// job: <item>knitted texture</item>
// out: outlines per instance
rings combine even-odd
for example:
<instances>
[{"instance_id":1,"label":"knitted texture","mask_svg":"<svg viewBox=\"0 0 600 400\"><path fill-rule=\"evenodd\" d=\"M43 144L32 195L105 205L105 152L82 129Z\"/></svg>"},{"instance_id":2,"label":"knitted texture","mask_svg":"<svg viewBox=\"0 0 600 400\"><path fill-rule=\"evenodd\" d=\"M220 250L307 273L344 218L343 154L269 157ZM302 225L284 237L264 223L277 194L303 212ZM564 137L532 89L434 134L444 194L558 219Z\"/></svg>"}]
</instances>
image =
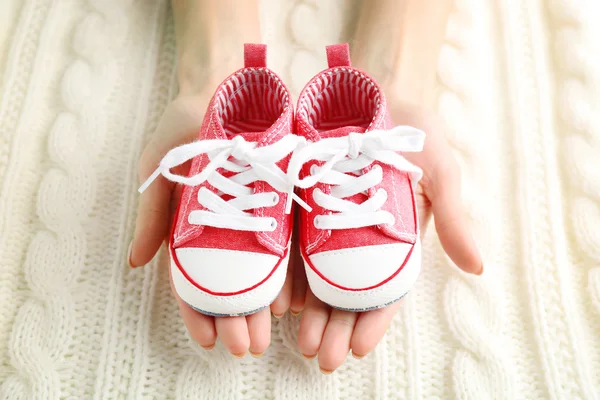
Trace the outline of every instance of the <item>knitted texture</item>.
<instances>
[{"instance_id":1,"label":"knitted texture","mask_svg":"<svg viewBox=\"0 0 600 400\"><path fill-rule=\"evenodd\" d=\"M600 31L598 2L571 0L459 0L449 22L446 43L440 56L438 111L449 127L448 138L463 171L463 198L487 267L483 277L466 276L450 263L431 228L423 240L423 271L376 350L361 361L350 358L333 375L322 376L315 360L305 360L297 350L298 319L289 315L273 321L271 346L261 359L230 357L221 345L208 352L190 341L169 288L166 253L143 268L132 270L126 266L127 247L132 235L137 203L137 159L176 89L174 28L167 1L88 0L84 1L10 0L0 6L16 17L0 29L0 83L0 399L275 399L595 399L600 397L600 98ZM324 45L350 39L359 3L341 0L322 2L265 0L261 2L264 38L269 47L269 64L289 86L295 98L308 79L326 66Z\"/></svg>"}]
</instances>

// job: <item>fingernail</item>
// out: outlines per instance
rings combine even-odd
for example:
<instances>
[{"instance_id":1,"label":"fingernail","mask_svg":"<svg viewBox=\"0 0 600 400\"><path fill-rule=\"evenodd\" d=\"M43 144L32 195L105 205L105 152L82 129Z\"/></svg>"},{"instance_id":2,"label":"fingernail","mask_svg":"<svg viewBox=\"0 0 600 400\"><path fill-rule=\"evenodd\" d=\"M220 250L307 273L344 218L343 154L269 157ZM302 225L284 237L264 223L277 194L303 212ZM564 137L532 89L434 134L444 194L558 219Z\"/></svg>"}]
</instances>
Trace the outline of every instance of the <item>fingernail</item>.
<instances>
[{"instance_id":1,"label":"fingernail","mask_svg":"<svg viewBox=\"0 0 600 400\"><path fill-rule=\"evenodd\" d=\"M241 353L239 353L235 354L234 352L233 356L237 358L244 358L247 353L245 352Z\"/></svg>"},{"instance_id":2,"label":"fingernail","mask_svg":"<svg viewBox=\"0 0 600 400\"><path fill-rule=\"evenodd\" d=\"M333 373L335 371L331 370L327 370L320 367L320 371L325 375L329 375Z\"/></svg>"},{"instance_id":3,"label":"fingernail","mask_svg":"<svg viewBox=\"0 0 600 400\"><path fill-rule=\"evenodd\" d=\"M285 315L283 314L277 314L273 313L273 316L278 319L280 319Z\"/></svg>"},{"instance_id":4,"label":"fingernail","mask_svg":"<svg viewBox=\"0 0 600 400\"><path fill-rule=\"evenodd\" d=\"M202 347L206 350L211 350L215 347L215 343L211 344L213 345L207 346L200 346Z\"/></svg>"},{"instance_id":5,"label":"fingernail","mask_svg":"<svg viewBox=\"0 0 600 400\"><path fill-rule=\"evenodd\" d=\"M255 353L251 351L250 352L251 356L255 358L259 358L263 356L264 352L256 353Z\"/></svg>"},{"instance_id":6,"label":"fingernail","mask_svg":"<svg viewBox=\"0 0 600 400\"><path fill-rule=\"evenodd\" d=\"M483 274L484 270L484 268L483 263L482 263L479 270L476 274L477 275L481 276Z\"/></svg>"},{"instance_id":7,"label":"fingernail","mask_svg":"<svg viewBox=\"0 0 600 400\"><path fill-rule=\"evenodd\" d=\"M132 247L133 241L131 241L128 248L127 256L128 260L128 264L130 267L131 268L135 268L137 267L133 265L131 259Z\"/></svg>"},{"instance_id":8,"label":"fingernail","mask_svg":"<svg viewBox=\"0 0 600 400\"><path fill-rule=\"evenodd\" d=\"M316 356L316 354L310 356L305 354L302 354L305 359L311 360L315 358Z\"/></svg>"},{"instance_id":9,"label":"fingernail","mask_svg":"<svg viewBox=\"0 0 600 400\"><path fill-rule=\"evenodd\" d=\"M297 311L290 309L290 313L294 316L298 316L300 313L300 311Z\"/></svg>"},{"instance_id":10,"label":"fingernail","mask_svg":"<svg viewBox=\"0 0 600 400\"><path fill-rule=\"evenodd\" d=\"M351 353L353 358L357 359L361 359L365 357L365 355L359 355L353 352Z\"/></svg>"}]
</instances>

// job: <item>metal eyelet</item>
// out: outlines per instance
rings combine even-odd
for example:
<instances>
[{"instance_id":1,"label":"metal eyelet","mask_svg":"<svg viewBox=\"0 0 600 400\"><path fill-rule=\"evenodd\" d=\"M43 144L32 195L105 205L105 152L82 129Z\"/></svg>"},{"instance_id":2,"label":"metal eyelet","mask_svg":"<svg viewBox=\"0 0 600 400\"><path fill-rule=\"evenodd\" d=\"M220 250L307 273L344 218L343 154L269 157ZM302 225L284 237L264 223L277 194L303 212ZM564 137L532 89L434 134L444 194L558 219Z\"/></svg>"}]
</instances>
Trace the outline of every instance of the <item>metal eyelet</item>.
<instances>
[{"instance_id":1,"label":"metal eyelet","mask_svg":"<svg viewBox=\"0 0 600 400\"><path fill-rule=\"evenodd\" d=\"M315 228L320 229L320 220L319 216L315 216L313 220L313 224Z\"/></svg>"},{"instance_id":2,"label":"metal eyelet","mask_svg":"<svg viewBox=\"0 0 600 400\"><path fill-rule=\"evenodd\" d=\"M278 225L276 220L274 219L276 218L271 218L270 229L271 227L272 231L275 231L277 227L277 225Z\"/></svg>"},{"instance_id":3,"label":"metal eyelet","mask_svg":"<svg viewBox=\"0 0 600 400\"><path fill-rule=\"evenodd\" d=\"M316 201L315 194L318 192L322 193L322 190L320 188L316 188L312 191L312 195L313 201L317 202Z\"/></svg>"}]
</instances>

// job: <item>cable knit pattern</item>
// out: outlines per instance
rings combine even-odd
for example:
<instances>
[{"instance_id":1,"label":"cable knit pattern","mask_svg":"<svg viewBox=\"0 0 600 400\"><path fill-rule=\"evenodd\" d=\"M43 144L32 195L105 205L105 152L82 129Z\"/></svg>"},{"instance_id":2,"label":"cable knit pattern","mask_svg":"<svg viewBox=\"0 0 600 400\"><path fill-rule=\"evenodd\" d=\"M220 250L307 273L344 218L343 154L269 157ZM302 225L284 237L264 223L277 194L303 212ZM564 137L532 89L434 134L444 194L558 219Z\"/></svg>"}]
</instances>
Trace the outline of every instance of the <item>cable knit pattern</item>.
<instances>
[{"instance_id":1,"label":"cable knit pattern","mask_svg":"<svg viewBox=\"0 0 600 400\"><path fill-rule=\"evenodd\" d=\"M558 98L556 103L559 119L558 125L566 135L560 137L564 150L561 155L564 179L563 189L568 193L566 203L574 239L568 237L571 263L581 266L581 270L575 272L577 284L574 288L581 294L575 298L577 317L588 323L581 324L587 332L582 344L590 360L590 376L600 376L600 351L588 338L597 337L600 330L600 232L597 228L600 223L600 172L597 156L600 152L600 120L598 116L600 109L600 77L598 73L600 62L588 54L597 54L600 49L600 28L592 15L584 11L580 1L569 2L556 0L548 4L552 23L556 29L553 39L553 50ZM600 9L596 4L596 12Z\"/></svg>"},{"instance_id":2,"label":"cable knit pattern","mask_svg":"<svg viewBox=\"0 0 600 400\"><path fill-rule=\"evenodd\" d=\"M14 190L12 183L15 179L12 175L5 179L5 174L8 169L12 169L13 176L19 167L9 163L9 155L21 146L14 133L19 123L19 118L23 114L28 82L32 73L32 64L37 51L39 43L38 39L48 10L48 5L41 2L29 2L22 5L23 11L13 34L13 45L10 52L10 59L15 61L6 66L3 82L0 109L0 178L2 194L8 190ZM28 235L24 230L17 229L11 237L0 236L0 254L2 254L3 266L0 270L0 302L3 306L0 310L0 359L8 360L8 342L12 324L16 315L18 307L23 300L23 296L17 295L25 285L21 269L13 266L20 265L24 256L24 246L14 247L15 242L21 242L27 239ZM9 216L14 209L11 200L1 195L0 200L0 232L5 232L8 226L14 223ZM12 369L6 361L0 364L0 383L4 381L8 375L12 374ZM33 182L29 179L22 180L35 186L38 182ZM4 269L4 265L13 267ZM21 211L27 206L22 205Z\"/></svg>"},{"instance_id":3,"label":"cable knit pattern","mask_svg":"<svg viewBox=\"0 0 600 400\"><path fill-rule=\"evenodd\" d=\"M516 120L515 129L515 145L530 150L529 154L521 153L519 157L520 171L517 187L522 195L519 201L523 217L522 225L523 237L523 262L529 266L526 276L531 311L538 349L542 364L546 386L550 395L556 398L594 398L595 394L590 375L588 354L582 348L582 333L577 316L574 312L574 292L566 290L572 285L572 276L566 255L565 242L557 179L557 162L553 156L555 152L551 111L548 67L544 46L536 46L543 39L542 10L534 4L527 5L514 1L503 10L504 26L514 27L504 33L509 45L514 51L514 57L508 67L515 78L524 84L514 88L512 95L513 112ZM543 356L549 353L554 354L550 359Z\"/></svg>"},{"instance_id":4,"label":"cable knit pattern","mask_svg":"<svg viewBox=\"0 0 600 400\"><path fill-rule=\"evenodd\" d=\"M104 106L115 76L110 52L109 31L121 37L125 25L122 17L113 27L107 22L118 18L122 11L99 1L89 3L92 9L75 27L73 34L74 61L66 68L58 92L63 110L58 113L48 135L48 150L51 166L41 180L37 198L37 214L43 229L35 234L29 246L23 268L31 294L23 303L16 316L9 345L11 361L16 373L7 378L2 387L3 394L19 393L24 398L57 398L63 393L60 372L70 348L77 317L75 299L71 293L77 288L80 269L84 263L87 248L86 233L82 226L85 222L97 188L95 172L88 160L98 156L97 150L104 145L103 136L106 128L96 111ZM49 12L62 12L55 9Z\"/></svg>"},{"instance_id":5,"label":"cable knit pattern","mask_svg":"<svg viewBox=\"0 0 600 400\"><path fill-rule=\"evenodd\" d=\"M494 130L493 125L485 122L493 121L495 117L491 111L489 94L497 91L493 77L494 67L489 61L494 57L485 38L490 21L482 2L470 0L457 3L458 7L449 20L449 41L442 51L439 68L440 79L447 89L440 96L440 110L448 125L450 142L462 167L466 191L465 200L469 216L481 226L495 227L486 235L479 235L478 243L486 258L497 259L502 251L498 246L502 239L501 228L493 217L481 206L492 201L491 197L498 194L496 189L485 183L499 179L497 172L490 171L484 176L478 166L490 161L500 162L499 155L489 146L490 138L480 134L482 126ZM515 399L512 364L504 351L506 347L502 331L506 323L501 293L498 293L490 278L497 277L496 266L493 262L485 266L490 271L482 280L462 273L456 273L448 279L444 291L443 303L450 330L464 349L457 350L452 363L454 397L458 399L475 399L480 398ZM473 83L488 84L475 90ZM474 194L467 188L478 187L478 193ZM463 38L471 38L467 43Z\"/></svg>"},{"instance_id":6,"label":"cable knit pattern","mask_svg":"<svg viewBox=\"0 0 600 400\"><path fill-rule=\"evenodd\" d=\"M453 266L430 228L423 242L423 271L376 350L360 361L351 357L329 377L320 374L316 360L305 360L297 350L298 317L273 318L271 346L262 358L233 359L219 343L213 351L202 350L187 334L170 291L165 253L142 269L129 270L125 261L137 209L137 161L164 109L176 92L175 37L168 1L89 0L85 1L9 0L22 3L5 53L0 98L0 363L0 399L405 399L597 399L600 392L600 179L597 157L600 146L600 84L598 4L574 0L457 0L439 63L438 111L448 126L448 139L463 171L463 199L487 268L483 277L467 276ZM262 31L269 48L269 63L297 95L307 79L326 65L323 45L351 39L359 1L333 0L329 2L261 0Z\"/></svg>"}]
</instances>

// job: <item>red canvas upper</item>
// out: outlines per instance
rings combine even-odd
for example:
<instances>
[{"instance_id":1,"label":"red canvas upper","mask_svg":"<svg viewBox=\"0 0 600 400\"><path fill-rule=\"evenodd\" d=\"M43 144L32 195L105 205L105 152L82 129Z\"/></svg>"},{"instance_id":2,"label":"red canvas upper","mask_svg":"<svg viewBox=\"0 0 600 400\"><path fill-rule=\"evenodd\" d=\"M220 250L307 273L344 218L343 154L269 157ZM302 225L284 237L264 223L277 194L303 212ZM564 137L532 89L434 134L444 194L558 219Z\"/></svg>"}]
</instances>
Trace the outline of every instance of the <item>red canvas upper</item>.
<instances>
[{"instance_id":1,"label":"red canvas upper","mask_svg":"<svg viewBox=\"0 0 600 400\"><path fill-rule=\"evenodd\" d=\"M346 136L351 132L363 132L378 129L389 129L393 127L383 92L374 80L363 72L350 66L350 59L347 45L337 45L326 48L330 68L315 76L305 87L301 93L298 103L296 117L296 133L314 142L325 138ZM359 204L374 194L380 188L384 188L389 196L382 209L391 213L395 218L395 225L383 225L341 230L321 230L314 227L314 217L332 212L322 208L314 202L312 194L317 188L329 195L331 186L319 182L314 186L300 191L301 197L313 208L311 213L301 208L301 240L307 254L311 254L331 250L403 242L415 244L418 233L414 194L409 174L382 163L375 162L362 171L367 172L377 164L383 168L383 181L378 185L370 189L367 196L359 194L347 199ZM304 166L301 172L301 179L309 175L311 164L323 164L312 160Z\"/></svg>"},{"instance_id":2,"label":"red canvas upper","mask_svg":"<svg viewBox=\"0 0 600 400\"><path fill-rule=\"evenodd\" d=\"M293 108L287 89L276 74L266 68L266 50L263 45L245 45L245 67L230 75L217 89L208 107L198 136L198 140L229 139L241 134L247 141L257 142L259 147L273 144L291 132L293 123ZM279 192L263 181L258 181L253 185L254 193L269 192L277 192L280 200L277 206L253 209L255 216L274 217L278 222L277 228L271 232L251 232L221 229L213 227L190 224L187 219L191 211L203 209L197 200L198 191L204 186L213 192L217 191L208 182L195 186L184 186L182 196L173 231L173 247L215 248L272 254L283 256L291 234L291 217L285 214L286 194ZM193 159L188 176L197 174L204 169L209 162L208 157L204 155ZM277 165L285 171L290 157L280 161ZM223 173L222 168L217 171Z\"/></svg>"}]
</instances>

